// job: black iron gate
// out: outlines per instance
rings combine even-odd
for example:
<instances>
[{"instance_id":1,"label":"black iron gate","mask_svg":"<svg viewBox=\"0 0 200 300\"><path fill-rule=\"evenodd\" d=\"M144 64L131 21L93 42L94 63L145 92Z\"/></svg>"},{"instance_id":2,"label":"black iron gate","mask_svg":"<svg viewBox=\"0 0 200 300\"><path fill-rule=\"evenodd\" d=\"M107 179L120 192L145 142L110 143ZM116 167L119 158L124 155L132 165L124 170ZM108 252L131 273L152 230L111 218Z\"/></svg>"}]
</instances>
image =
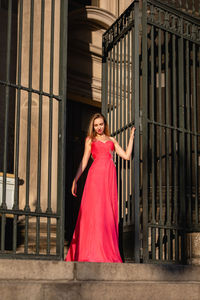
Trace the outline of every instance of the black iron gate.
<instances>
[{"instance_id":1,"label":"black iron gate","mask_svg":"<svg viewBox=\"0 0 200 300\"><path fill-rule=\"evenodd\" d=\"M0 73L1 115L3 119L0 130L5 134L1 134L0 161L0 191L1 195L0 204L0 258L7 257L13 257L53 259L62 259L64 250L64 194L65 182L64 178L65 154L65 130L67 51L67 21L68 1L43 0L39 1L7 0L9 1L0 1L1 27L0 36L7 42L0 44L1 57L0 62ZM14 142L10 152L10 141Z\"/></svg>"},{"instance_id":2,"label":"black iron gate","mask_svg":"<svg viewBox=\"0 0 200 300\"><path fill-rule=\"evenodd\" d=\"M118 174L119 206L120 224L123 228L122 240L126 243L123 254L126 258L133 259L133 245L135 245L135 260L139 262L140 236L139 238L140 228L140 182L139 177L140 171L140 153L139 130L139 58L140 54L139 27L139 2L136 0L103 36L103 89L102 112L107 116L111 132L124 148L129 138L129 129L134 123L137 129L135 139L135 144L134 148L135 152L134 158L127 162L122 161L118 156L116 159L116 163ZM134 235L132 233L134 230L134 224L136 229Z\"/></svg>"},{"instance_id":3,"label":"black iron gate","mask_svg":"<svg viewBox=\"0 0 200 300\"><path fill-rule=\"evenodd\" d=\"M200 63L200 34L199 3L186 1L183 6L181 1L172 1L169 5L159 1L134 1L131 5L103 35L103 112L108 118L112 133L119 141L122 146L126 146L129 135L129 129L133 124L137 127L134 148L134 158L128 163L116 158L118 173L120 220L123 224L124 248L125 258L136 261L153 262L185 262L187 245L186 238L189 232L196 232L200 230L199 217L199 180L200 123L197 118L200 113L199 89ZM131 236L133 243L130 248ZM178 8L172 5L177 4Z\"/></svg>"}]
</instances>

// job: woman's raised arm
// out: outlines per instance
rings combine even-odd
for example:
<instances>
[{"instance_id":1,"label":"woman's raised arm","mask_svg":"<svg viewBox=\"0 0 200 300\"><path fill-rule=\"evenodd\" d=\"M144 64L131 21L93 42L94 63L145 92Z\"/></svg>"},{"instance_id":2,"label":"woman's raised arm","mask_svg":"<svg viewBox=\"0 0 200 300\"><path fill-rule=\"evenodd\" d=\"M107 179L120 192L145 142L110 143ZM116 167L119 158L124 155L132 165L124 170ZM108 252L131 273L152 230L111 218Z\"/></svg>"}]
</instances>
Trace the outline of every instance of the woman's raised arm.
<instances>
[{"instance_id":1,"label":"woman's raised arm","mask_svg":"<svg viewBox=\"0 0 200 300\"><path fill-rule=\"evenodd\" d=\"M80 164L75 177L73 181L71 190L74 197L75 196L76 198L77 186L77 182L79 178L84 171L88 163L91 153L91 139L87 137L85 141L85 147L83 157Z\"/></svg>"},{"instance_id":2,"label":"woman's raised arm","mask_svg":"<svg viewBox=\"0 0 200 300\"><path fill-rule=\"evenodd\" d=\"M131 130L131 132L128 145L126 150L125 152L122 148L114 138L112 138L113 141L115 146L115 150L118 155L122 158L126 160L130 160L133 147L134 135L136 129L135 128L134 126Z\"/></svg>"}]
</instances>

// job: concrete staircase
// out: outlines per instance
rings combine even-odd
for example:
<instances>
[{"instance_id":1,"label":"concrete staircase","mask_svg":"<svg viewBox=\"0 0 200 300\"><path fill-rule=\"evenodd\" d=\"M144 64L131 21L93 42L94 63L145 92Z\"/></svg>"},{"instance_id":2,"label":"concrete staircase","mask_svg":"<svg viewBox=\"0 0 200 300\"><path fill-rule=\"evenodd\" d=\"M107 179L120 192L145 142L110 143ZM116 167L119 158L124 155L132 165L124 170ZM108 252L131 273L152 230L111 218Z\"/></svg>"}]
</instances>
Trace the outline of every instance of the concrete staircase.
<instances>
[{"instance_id":1,"label":"concrete staircase","mask_svg":"<svg viewBox=\"0 0 200 300\"><path fill-rule=\"evenodd\" d=\"M135 300L200 300L200 266L155 265L135 264L78 263L72 263L49 261L17 260L6 260L2 259L0 262L0 300L66 300L64 299L74 300Z\"/></svg>"}]
</instances>

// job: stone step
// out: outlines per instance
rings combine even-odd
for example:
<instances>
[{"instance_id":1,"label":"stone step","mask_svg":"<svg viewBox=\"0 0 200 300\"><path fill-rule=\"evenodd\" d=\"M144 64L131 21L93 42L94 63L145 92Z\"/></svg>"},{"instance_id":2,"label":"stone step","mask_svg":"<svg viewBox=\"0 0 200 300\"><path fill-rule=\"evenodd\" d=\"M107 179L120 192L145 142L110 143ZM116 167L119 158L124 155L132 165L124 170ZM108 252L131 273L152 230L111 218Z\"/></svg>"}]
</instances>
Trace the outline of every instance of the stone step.
<instances>
[{"instance_id":1,"label":"stone step","mask_svg":"<svg viewBox=\"0 0 200 300\"><path fill-rule=\"evenodd\" d=\"M123 299L128 300L196 300L200 300L200 266L163 265L137 264L91 263L71 263L52 261L14 260L1 259L0 264L0 300L18 299L29 300L63 300L67 299L74 300L119 300Z\"/></svg>"}]
</instances>

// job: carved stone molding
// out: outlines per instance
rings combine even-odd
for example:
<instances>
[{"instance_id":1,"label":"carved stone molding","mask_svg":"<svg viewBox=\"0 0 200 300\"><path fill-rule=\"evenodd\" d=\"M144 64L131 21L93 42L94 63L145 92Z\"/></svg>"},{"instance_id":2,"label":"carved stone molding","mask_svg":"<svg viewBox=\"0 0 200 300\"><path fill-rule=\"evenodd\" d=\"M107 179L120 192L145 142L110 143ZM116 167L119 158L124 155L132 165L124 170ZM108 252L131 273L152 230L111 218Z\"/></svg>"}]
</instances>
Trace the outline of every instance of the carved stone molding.
<instances>
[{"instance_id":1,"label":"carved stone molding","mask_svg":"<svg viewBox=\"0 0 200 300\"><path fill-rule=\"evenodd\" d=\"M100 8L89 6L84 7L86 8L82 8L74 11L69 14L70 24L70 26L73 26L73 24L77 24L77 20L78 21L80 25L81 22L87 22L85 21L96 23L94 24L99 24L101 28L107 29L111 26L116 19L116 18L113 14L106 10Z\"/></svg>"}]
</instances>

